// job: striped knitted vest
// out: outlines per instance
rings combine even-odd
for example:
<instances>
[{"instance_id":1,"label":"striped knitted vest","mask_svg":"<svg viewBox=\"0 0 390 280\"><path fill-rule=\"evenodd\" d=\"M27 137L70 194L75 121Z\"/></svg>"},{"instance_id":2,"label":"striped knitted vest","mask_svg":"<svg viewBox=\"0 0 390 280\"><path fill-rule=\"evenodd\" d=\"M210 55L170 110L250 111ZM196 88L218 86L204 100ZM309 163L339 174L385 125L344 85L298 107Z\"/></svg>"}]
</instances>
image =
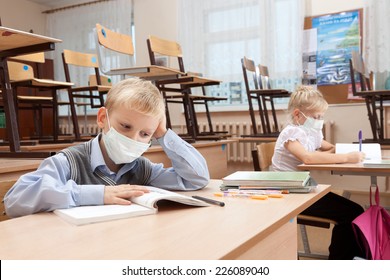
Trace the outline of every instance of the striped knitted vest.
<instances>
[{"instance_id":1,"label":"striped knitted vest","mask_svg":"<svg viewBox=\"0 0 390 280\"><path fill-rule=\"evenodd\" d=\"M91 152L92 140L76 146L69 147L61 151L67 157L70 167L71 179L75 181L79 185L91 185L95 184L112 185L126 184L147 185L151 174L151 163L148 159L141 157L135 160L135 166L121 177L117 183L109 177L105 175L97 168L94 172L91 168L90 156Z\"/></svg>"}]
</instances>

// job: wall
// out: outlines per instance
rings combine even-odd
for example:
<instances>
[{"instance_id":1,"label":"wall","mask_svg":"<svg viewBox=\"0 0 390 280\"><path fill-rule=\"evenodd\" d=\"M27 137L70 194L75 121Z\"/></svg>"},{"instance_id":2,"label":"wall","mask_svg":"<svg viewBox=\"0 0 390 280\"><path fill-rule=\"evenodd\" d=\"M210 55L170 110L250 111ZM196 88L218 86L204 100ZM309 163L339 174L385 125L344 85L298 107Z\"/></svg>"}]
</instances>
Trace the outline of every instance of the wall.
<instances>
[{"instance_id":1,"label":"wall","mask_svg":"<svg viewBox=\"0 0 390 280\"><path fill-rule=\"evenodd\" d=\"M37 34L45 35L46 16L41 12L48 9L47 7L40 5L34 3L26 0L0 0L0 14L2 25L8 27L28 32L32 29Z\"/></svg>"}]
</instances>

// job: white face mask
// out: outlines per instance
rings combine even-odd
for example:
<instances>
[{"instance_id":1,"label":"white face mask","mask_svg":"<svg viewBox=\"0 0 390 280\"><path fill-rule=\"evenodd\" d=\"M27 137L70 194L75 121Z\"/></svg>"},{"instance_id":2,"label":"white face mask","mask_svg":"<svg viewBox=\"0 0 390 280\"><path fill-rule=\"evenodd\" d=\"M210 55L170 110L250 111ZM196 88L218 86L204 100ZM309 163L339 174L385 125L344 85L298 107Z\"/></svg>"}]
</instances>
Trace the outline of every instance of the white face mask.
<instances>
[{"instance_id":1,"label":"white face mask","mask_svg":"<svg viewBox=\"0 0 390 280\"><path fill-rule=\"evenodd\" d=\"M302 112L301 112L303 116L305 116L306 120L303 125L303 127L316 131L321 131L323 127L324 121L325 120L318 120L311 117L306 117Z\"/></svg>"},{"instance_id":2,"label":"white face mask","mask_svg":"<svg viewBox=\"0 0 390 280\"><path fill-rule=\"evenodd\" d=\"M144 143L133 140L121 134L114 129L110 124L107 111L106 112L107 118L109 127L110 127L108 132L102 134L104 144L106 148L108 154L111 159L117 164L130 163L141 156L149 147L151 143Z\"/></svg>"}]
</instances>

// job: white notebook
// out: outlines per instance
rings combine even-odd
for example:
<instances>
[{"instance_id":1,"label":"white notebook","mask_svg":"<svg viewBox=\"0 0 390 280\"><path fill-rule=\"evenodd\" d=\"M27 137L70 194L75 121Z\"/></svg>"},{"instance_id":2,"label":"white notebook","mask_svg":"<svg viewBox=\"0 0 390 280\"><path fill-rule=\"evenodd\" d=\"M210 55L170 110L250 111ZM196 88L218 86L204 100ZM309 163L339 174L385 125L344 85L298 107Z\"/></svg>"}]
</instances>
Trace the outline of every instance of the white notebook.
<instances>
[{"instance_id":1,"label":"white notebook","mask_svg":"<svg viewBox=\"0 0 390 280\"><path fill-rule=\"evenodd\" d=\"M381 147L379 143L363 143L362 146L362 150L366 155L365 161L382 160ZM335 152L339 154L342 153L347 153L355 151L359 151L359 144L351 143L336 143L335 148Z\"/></svg>"}]
</instances>

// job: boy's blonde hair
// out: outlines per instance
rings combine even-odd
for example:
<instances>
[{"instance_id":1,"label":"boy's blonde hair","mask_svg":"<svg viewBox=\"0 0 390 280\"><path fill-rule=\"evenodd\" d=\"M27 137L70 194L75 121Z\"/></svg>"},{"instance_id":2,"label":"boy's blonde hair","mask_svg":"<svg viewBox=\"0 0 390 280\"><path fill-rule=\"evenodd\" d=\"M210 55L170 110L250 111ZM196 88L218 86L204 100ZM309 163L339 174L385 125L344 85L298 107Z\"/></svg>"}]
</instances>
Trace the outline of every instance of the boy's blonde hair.
<instances>
[{"instance_id":1,"label":"boy's blonde hair","mask_svg":"<svg viewBox=\"0 0 390 280\"><path fill-rule=\"evenodd\" d=\"M288 108L288 112L292 117L292 114L295 109L299 109L301 111L316 111L325 112L328 107L328 103L324 98L321 92L317 90L310 86L299 86L292 94L289 101Z\"/></svg>"},{"instance_id":2,"label":"boy's blonde hair","mask_svg":"<svg viewBox=\"0 0 390 280\"><path fill-rule=\"evenodd\" d=\"M145 115L162 118L165 113L165 108L162 96L156 86L154 86L151 82L137 78L128 78L114 85L108 93L105 105L108 111L112 111L120 105L129 110L134 110Z\"/></svg>"}]
</instances>

